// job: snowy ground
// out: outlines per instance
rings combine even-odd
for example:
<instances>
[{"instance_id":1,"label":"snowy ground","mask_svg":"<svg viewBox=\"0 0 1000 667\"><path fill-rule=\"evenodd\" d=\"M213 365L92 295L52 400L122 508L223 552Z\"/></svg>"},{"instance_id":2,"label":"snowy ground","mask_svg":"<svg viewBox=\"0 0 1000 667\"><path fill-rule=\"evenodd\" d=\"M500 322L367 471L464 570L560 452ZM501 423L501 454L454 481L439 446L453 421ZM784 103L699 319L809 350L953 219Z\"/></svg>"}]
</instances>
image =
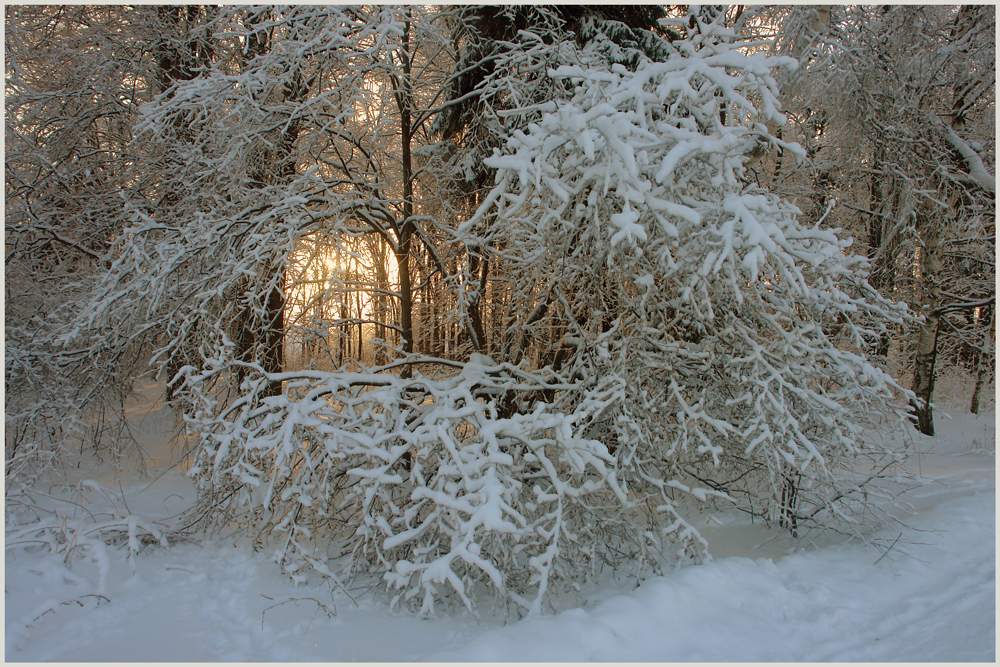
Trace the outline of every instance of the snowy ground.
<instances>
[{"instance_id":1,"label":"snowy ground","mask_svg":"<svg viewBox=\"0 0 1000 667\"><path fill-rule=\"evenodd\" d=\"M228 540L148 549L131 565L123 553L112 553L106 594L110 602L86 595L97 592L97 570L79 562L69 571L56 559L9 551L6 560L5 656L9 660L74 661L290 661L523 660L796 661L995 660L995 443L993 414L975 417L956 411L954 418L938 417L939 437L918 439L919 454L909 464L928 483L907 495L909 506L896 514L910 527L888 553L858 545L837 544L808 548L765 528L727 519L707 532L718 558L712 562L648 580L638 587L608 584L575 609L511 624L460 616L423 620L387 610L377 597L358 595L356 604L324 588L294 587L265 556ZM121 480L108 476L97 480L124 495L132 512L150 517L175 515L190 503L190 486L177 467L161 475ZM134 405L135 425L151 452L150 471L170 464L168 449L150 446L174 428L172 415L152 399ZM883 544L891 543L901 531L896 523L883 530Z\"/></svg>"}]
</instances>

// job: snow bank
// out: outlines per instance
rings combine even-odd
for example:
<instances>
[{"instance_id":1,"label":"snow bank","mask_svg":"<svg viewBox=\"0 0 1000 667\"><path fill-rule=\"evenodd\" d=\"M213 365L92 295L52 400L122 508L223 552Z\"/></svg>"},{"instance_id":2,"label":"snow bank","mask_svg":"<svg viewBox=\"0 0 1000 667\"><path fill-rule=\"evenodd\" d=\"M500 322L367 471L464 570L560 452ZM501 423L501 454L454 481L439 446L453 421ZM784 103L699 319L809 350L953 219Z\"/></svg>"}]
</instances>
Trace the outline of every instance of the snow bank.
<instances>
[{"instance_id":1,"label":"snow bank","mask_svg":"<svg viewBox=\"0 0 1000 667\"><path fill-rule=\"evenodd\" d=\"M634 590L609 583L576 608L503 626L499 617L456 615L426 621L394 613L357 583L349 591L358 604L320 584L294 587L266 558L241 543L183 544L143 551L130 576L126 549L110 550L109 602L82 597L95 591L96 569L84 562L69 572L60 562L17 553L7 557L5 657L9 660L245 660L325 661L368 660L872 660L995 660L995 474L993 416L943 418L939 438L915 437L917 454L907 465L926 482L908 495L896 518L922 533L888 525L877 537L881 548L839 544L816 549L790 539L769 541L772 558L760 558L756 546L773 534L760 526L730 521L705 535L733 556L650 579ZM124 487L131 507L150 514L159 502L163 516L176 513L179 494L191 495L190 483L174 471L157 480ZM801 550L785 554L793 543ZM60 604L78 598L83 604Z\"/></svg>"}]
</instances>

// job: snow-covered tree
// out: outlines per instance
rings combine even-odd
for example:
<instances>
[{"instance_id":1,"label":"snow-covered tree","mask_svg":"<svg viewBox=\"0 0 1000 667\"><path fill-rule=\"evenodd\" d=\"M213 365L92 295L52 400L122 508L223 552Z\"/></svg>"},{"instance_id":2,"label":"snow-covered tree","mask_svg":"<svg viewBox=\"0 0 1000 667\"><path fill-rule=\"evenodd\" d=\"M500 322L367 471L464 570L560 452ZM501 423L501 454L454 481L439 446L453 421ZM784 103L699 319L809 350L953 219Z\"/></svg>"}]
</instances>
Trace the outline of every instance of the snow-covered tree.
<instances>
[{"instance_id":1,"label":"snow-covered tree","mask_svg":"<svg viewBox=\"0 0 1000 667\"><path fill-rule=\"evenodd\" d=\"M577 384L615 378L622 396L601 425L600 438L619 459L618 478L644 494L660 491L663 503L675 489L705 485L734 494L743 482L766 480L772 489L773 514L793 523L803 501L821 506L823 497L834 497L832 469L839 458L857 451L860 425L855 415L890 409L895 382L868 362L863 352L890 322L902 322L902 312L884 300L866 281L867 261L848 252L849 243L790 205L747 183L744 165L759 143L771 143L798 150L772 136L766 122L782 124L771 68L795 64L748 50L718 16L704 20L698 15L669 24L688 35L669 44L671 56L659 62L642 60L634 70L608 63L588 48L574 54L577 63L553 70L552 76L567 83L571 94L544 107L537 122L511 139L504 154L487 162L501 173L477 216L464 226L471 243L485 247L511 263L520 307L520 337L555 342L542 353L543 361Z\"/></svg>"},{"instance_id":2,"label":"snow-covered tree","mask_svg":"<svg viewBox=\"0 0 1000 667\"><path fill-rule=\"evenodd\" d=\"M120 347L109 356L98 354L85 345L67 347L59 341L79 314L96 282L105 271L113 240L127 223L122 205L136 186L131 167L135 159L133 128L139 106L152 98L166 75L150 55L167 40L186 44L184 29L152 8L26 6L7 9L6 52L5 246L6 426L6 467L9 481L29 477L59 460L70 444L91 442L98 451L108 446L117 454L117 438L106 438L104 431L117 420L101 418L92 413L118 409L142 355L134 349ZM83 410L89 406L92 414L84 420Z\"/></svg>"},{"instance_id":3,"label":"snow-covered tree","mask_svg":"<svg viewBox=\"0 0 1000 667\"><path fill-rule=\"evenodd\" d=\"M443 601L472 607L491 595L526 613L539 613L553 591L575 587L607 566L644 572L708 553L691 517L702 507L733 506L797 531L848 519L865 504L863 456L887 465L896 455L865 440L867 419L900 417L900 387L865 355L908 315L869 285L870 261L852 253L851 239L828 226L829 207L798 207L757 183L752 169L770 146L799 157L809 151L782 139L776 75L796 60L767 55L767 41L743 39L730 25L740 11L547 8L457 10L428 7L236 7L154 10L134 15L159 29L139 34L144 101L119 139L129 158L115 171L119 204L77 300L50 342L90 360L73 382L89 391L127 355L147 361L167 381L196 446L193 469L200 500L178 527L242 531L299 580L316 572L344 585L351 576L375 577L402 604L429 614ZM391 339L378 347L384 359L346 355L343 334L367 322ZM292 340L328 345L324 369L285 353ZM514 16L515 31L495 21Z\"/></svg>"},{"instance_id":4,"label":"snow-covered tree","mask_svg":"<svg viewBox=\"0 0 1000 667\"><path fill-rule=\"evenodd\" d=\"M932 403L937 361L980 370L990 367L993 334L989 331L994 298L993 221L995 214L992 168L994 157L994 12L987 7L858 7L760 8L759 30L779 30L779 49L796 57L803 65L784 81L785 105L790 122L785 133L803 143L811 159L807 169L789 169L780 157L760 176L765 183L816 210L836 201L829 220L852 230L865 243L872 262L870 282L886 296L906 301L923 320L908 336L899 336L892 352L901 373L912 373L915 418L921 431L933 434ZM883 357L889 352L889 335L876 348ZM988 341L986 364L980 364L984 339Z\"/></svg>"},{"instance_id":5,"label":"snow-covered tree","mask_svg":"<svg viewBox=\"0 0 1000 667\"><path fill-rule=\"evenodd\" d=\"M777 142L764 122L781 122L772 70L792 63L756 52L710 13L664 22L678 33L657 61L637 51L631 67L611 60L601 39L581 47L523 32L512 52L536 52L548 66L554 98L520 112L532 121L486 164L499 173L477 214L455 231L470 248L508 266L512 293L512 343L494 358L477 354L461 361L411 356L362 372L274 371L233 359L225 348L185 371L185 392L195 407L189 422L203 440L196 466L206 500L204 521L246 521L296 577L311 568L340 580L361 570L381 575L400 600L429 613L437 601L454 597L470 607L489 590L535 613L553 587L570 585L606 563L657 563L670 554L665 545L698 558L706 548L686 513L711 498L726 500L795 528L843 514L859 491L841 467L854 455L869 453L857 414L893 414L894 381L866 360L865 349L905 312L882 299L866 281L867 259L849 254L848 242L747 181L743 166L760 143ZM239 398L222 403L210 387L235 366L245 370ZM503 86L503 68L486 86ZM266 389L281 382L280 396Z\"/></svg>"}]
</instances>

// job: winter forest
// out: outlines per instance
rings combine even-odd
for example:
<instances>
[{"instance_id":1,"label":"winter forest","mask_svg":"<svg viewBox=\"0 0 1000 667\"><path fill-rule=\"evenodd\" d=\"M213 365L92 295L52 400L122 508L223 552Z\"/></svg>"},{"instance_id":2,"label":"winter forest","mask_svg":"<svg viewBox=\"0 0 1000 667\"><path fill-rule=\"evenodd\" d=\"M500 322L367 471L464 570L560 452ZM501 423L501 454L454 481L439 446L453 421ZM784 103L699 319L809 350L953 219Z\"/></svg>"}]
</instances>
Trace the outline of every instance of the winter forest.
<instances>
[{"instance_id":1,"label":"winter forest","mask_svg":"<svg viewBox=\"0 0 1000 667\"><path fill-rule=\"evenodd\" d=\"M5 658L35 660L995 660L995 10L994 6L541 5L81 6L5 6Z\"/></svg>"}]
</instances>

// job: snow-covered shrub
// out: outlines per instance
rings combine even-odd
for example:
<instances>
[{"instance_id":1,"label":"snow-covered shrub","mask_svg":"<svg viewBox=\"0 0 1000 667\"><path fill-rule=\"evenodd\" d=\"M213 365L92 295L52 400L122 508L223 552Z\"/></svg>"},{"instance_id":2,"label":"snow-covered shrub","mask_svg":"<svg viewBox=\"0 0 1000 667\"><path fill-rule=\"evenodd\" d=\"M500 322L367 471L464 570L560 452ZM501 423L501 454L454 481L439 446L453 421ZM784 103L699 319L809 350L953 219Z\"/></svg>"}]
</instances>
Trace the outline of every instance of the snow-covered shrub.
<instances>
[{"instance_id":1,"label":"snow-covered shrub","mask_svg":"<svg viewBox=\"0 0 1000 667\"><path fill-rule=\"evenodd\" d=\"M310 569L340 580L360 571L379 575L400 601L428 613L442 599L458 599L471 609L483 595L494 594L536 614L552 589L573 584L607 563L655 564L672 550L699 558L707 546L686 517L692 508L713 500L731 503L789 527L846 515L860 488L855 477L843 475L853 457L870 449L862 437L866 414L895 415L891 403L899 387L862 352L906 312L883 299L866 283L867 264L837 235L752 183L744 164L759 145L777 141L765 123L781 123L771 69L792 63L748 50L719 20L695 18L661 61L637 54L634 68L609 63L599 39L592 47L554 46L550 57L566 64L549 72L557 99L516 113L534 120L487 163L498 175L477 214L457 230L460 240L505 267L513 286L511 342L497 360L475 354L467 361L408 357L367 372L267 371L260 364L241 361L228 342L179 374L191 429L202 441L194 471L202 493L198 522L245 526L297 578ZM235 400L224 400L217 390L232 373L243 379ZM524 35L539 50L546 42Z\"/></svg>"},{"instance_id":2,"label":"snow-covered shrub","mask_svg":"<svg viewBox=\"0 0 1000 667\"><path fill-rule=\"evenodd\" d=\"M278 375L254 372L244 381L243 398L219 413L211 397L200 389L226 366L221 363L202 371L187 369L186 391L204 409L190 419L203 441L194 468L205 502L227 522L250 521L261 539L269 535L284 568L296 576L307 566L339 579L359 568L379 573L399 600L431 613L437 599L455 596L471 609L484 586L537 613L553 580L562 583L598 564L606 546L640 554L659 527L647 534L619 517L643 512L616 477L617 460L603 443L586 435L622 391L612 382L588 387L565 385L549 370L530 372L477 355L441 380L416 374L405 379L383 368L364 373L289 372ZM559 397L551 401L536 395L524 411L503 407L546 391ZM282 396L261 397L265 387L276 379L285 383Z\"/></svg>"},{"instance_id":3,"label":"snow-covered shrub","mask_svg":"<svg viewBox=\"0 0 1000 667\"><path fill-rule=\"evenodd\" d=\"M8 490L5 499L6 520L5 531L5 550L10 553L24 552L35 557L44 553L55 555L68 567L78 561L90 561L96 566L98 578L94 594L106 600L110 567L109 546L120 545L126 548L129 561L134 567L134 559L146 545L155 544L166 547L169 543L167 527L160 522L137 515L130 510L123 496L117 497L93 480L84 480L78 484L63 488L58 495L33 489Z\"/></svg>"},{"instance_id":4,"label":"snow-covered shrub","mask_svg":"<svg viewBox=\"0 0 1000 667\"><path fill-rule=\"evenodd\" d=\"M494 74L477 89L495 108L474 151L506 138L503 150L484 163L497 177L475 215L457 228L419 195L430 185L413 177L414 162L394 138L415 139L410 110L430 121L437 98L413 85L413 39L432 34L431 11L319 8L288 9L271 27L262 13L231 7L214 19L226 67L209 67L161 92L139 115L136 174L154 173L145 191L125 202L130 225L115 239L109 266L65 341L83 340L109 359L126 349L155 348L152 362L169 375L191 432L200 442L194 467L201 501L182 526L222 528L251 536L298 579L311 570L343 582L354 573L375 574L405 604L429 614L440 601L457 600L470 608L490 594L537 614L552 590L573 586L603 567L635 564L649 572L665 560L706 555L690 513L708 503L730 503L789 527L846 513L858 492L857 478L844 476L855 455L870 450L862 431L867 414L893 414L894 381L866 361L863 350L906 314L868 286L866 260L848 253L850 243L754 184L747 159L764 145L780 143L767 126L781 121L772 71L793 61L765 57L706 12L667 23L673 39L648 50L620 45L602 28L582 47L553 25L503 44ZM398 291L376 287L397 302L398 360L358 372L289 369L283 356L289 261L299 240L312 233L334 248L346 238L377 234L397 255ZM426 253L449 286L462 291L450 321L471 317L492 291L490 339L471 346L488 353L453 359L414 355L412 259ZM448 265L461 254L478 255L494 274ZM444 262L426 232L452 244ZM417 144L418 158L435 152Z\"/></svg>"},{"instance_id":5,"label":"snow-covered shrub","mask_svg":"<svg viewBox=\"0 0 1000 667\"><path fill-rule=\"evenodd\" d=\"M686 39L671 42L672 56L658 62L642 58L634 69L611 65L584 48L574 64L555 69L550 75L568 84L570 95L552 102L524 132L515 132L503 153L486 162L498 170L497 182L477 214L462 229L469 241L508 262L538 358L559 360L562 376L581 386L616 378L624 390L598 437L615 455L619 481L642 494L705 485L793 529L803 518L815 520L838 510L828 504L847 497L837 477L841 462L867 450L861 431L868 414L893 413L892 400L901 390L890 376L868 362L864 353L891 322L901 322L906 312L882 298L867 282L868 262L849 251L850 242L754 184L745 164L760 144L781 144L787 151L802 152L772 135L766 123L782 124L772 70L795 62L753 51L719 21L694 17Z\"/></svg>"}]
</instances>

